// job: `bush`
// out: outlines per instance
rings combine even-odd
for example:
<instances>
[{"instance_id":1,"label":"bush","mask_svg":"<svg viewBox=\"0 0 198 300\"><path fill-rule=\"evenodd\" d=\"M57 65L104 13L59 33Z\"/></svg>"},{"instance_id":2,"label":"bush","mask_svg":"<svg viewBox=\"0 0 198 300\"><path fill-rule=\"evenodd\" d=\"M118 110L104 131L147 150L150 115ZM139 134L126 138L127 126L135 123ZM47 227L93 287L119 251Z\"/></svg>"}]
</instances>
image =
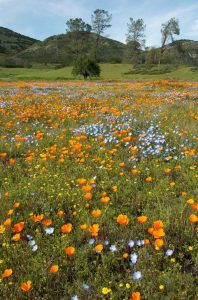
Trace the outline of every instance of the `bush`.
<instances>
[{"instance_id":1,"label":"bush","mask_svg":"<svg viewBox=\"0 0 198 300\"><path fill-rule=\"evenodd\" d=\"M77 59L75 63L73 68L72 73L74 76L81 75L85 78L83 79L87 79L87 77L99 77L100 75L100 68L96 61L93 60L86 57L82 57L78 59Z\"/></svg>"}]
</instances>

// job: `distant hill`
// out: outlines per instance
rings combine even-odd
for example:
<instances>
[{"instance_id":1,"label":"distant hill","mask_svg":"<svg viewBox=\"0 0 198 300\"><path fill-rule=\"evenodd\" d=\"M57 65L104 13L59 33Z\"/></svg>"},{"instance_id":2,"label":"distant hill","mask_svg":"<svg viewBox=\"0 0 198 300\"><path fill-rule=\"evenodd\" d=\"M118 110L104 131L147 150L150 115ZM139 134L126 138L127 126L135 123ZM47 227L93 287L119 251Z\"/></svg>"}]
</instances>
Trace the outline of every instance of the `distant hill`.
<instances>
[{"instance_id":1,"label":"distant hill","mask_svg":"<svg viewBox=\"0 0 198 300\"><path fill-rule=\"evenodd\" d=\"M0 60L14 55L26 49L35 43L38 43L39 41L33 38L31 38L27 36L22 35L11 30L3 27L0 27Z\"/></svg>"},{"instance_id":2,"label":"distant hill","mask_svg":"<svg viewBox=\"0 0 198 300\"><path fill-rule=\"evenodd\" d=\"M37 40L20 34L6 28L0 27L0 64L9 66L23 66L34 63L49 64L57 64L61 66L67 66L72 65L77 55L76 46L80 55L84 55L94 57L95 47L97 36L95 33L81 32L77 39L74 33L61 34L50 37L41 42ZM191 40L177 40L167 45L162 57L161 62L167 64L183 64L198 65L198 42ZM130 58L132 54L130 49L127 45L115 40L105 37L100 37L100 46L97 52L97 58L99 62L106 63L131 63ZM141 51L141 61L144 62L149 59L150 63L154 64L158 63L159 48L154 49L148 49L145 51Z\"/></svg>"},{"instance_id":3,"label":"distant hill","mask_svg":"<svg viewBox=\"0 0 198 300\"><path fill-rule=\"evenodd\" d=\"M177 40L171 43L166 46L166 49L163 55L165 61L169 62L175 62L175 63L179 62L189 64L198 65L198 41L183 39L179 40Z\"/></svg>"},{"instance_id":4,"label":"distant hill","mask_svg":"<svg viewBox=\"0 0 198 300\"><path fill-rule=\"evenodd\" d=\"M28 48L17 55L18 57L26 59L31 62L43 63L58 63L66 65L71 65L75 58L75 49L77 41L76 42L74 36L71 32L66 34L56 35L48 38L42 42L34 44ZM98 50L98 60L101 62L107 62L118 63L122 61L123 54L125 47L123 43L104 37L100 37L101 41L100 46ZM96 35L93 33L82 32L78 46L80 49L81 56L82 55L94 56L94 47L95 43Z\"/></svg>"}]
</instances>

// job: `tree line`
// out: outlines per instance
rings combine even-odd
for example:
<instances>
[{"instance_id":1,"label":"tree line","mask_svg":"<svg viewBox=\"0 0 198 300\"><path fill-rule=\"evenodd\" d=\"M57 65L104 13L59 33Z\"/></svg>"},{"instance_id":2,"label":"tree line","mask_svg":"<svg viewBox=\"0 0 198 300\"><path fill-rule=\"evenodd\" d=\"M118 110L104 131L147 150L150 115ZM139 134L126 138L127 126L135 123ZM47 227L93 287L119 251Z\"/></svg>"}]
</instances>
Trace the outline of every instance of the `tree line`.
<instances>
[{"instance_id":1,"label":"tree line","mask_svg":"<svg viewBox=\"0 0 198 300\"><path fill-rule=\"evenodd\" d=\"M130 59L131 63L136 64L142 62L142 50L149 50L147 59L154 63L161 63L161 58L165 50L167 43L171 41L172 43L174 40L174 36L180 34L179 23L177 19L173 18L169 19L166 23L161 24L161 45L160 49L153 48L149 49L145 47L146 40L145 39L145 35L146 25L142 18L135 20L132 16L127 24L126 43L126 56ZM98 51L101 41L101 37L107 29L111 27L112 14L105 10L101 9L96 9L91 16L91 24L86 23L82 18L72 18L66 21L66 32L71 35L72 45L71 49L77 60L80 57L86 42L91 32L95 33L95 40L92 59L98 61Z\"/></svg>"}]
</instances>

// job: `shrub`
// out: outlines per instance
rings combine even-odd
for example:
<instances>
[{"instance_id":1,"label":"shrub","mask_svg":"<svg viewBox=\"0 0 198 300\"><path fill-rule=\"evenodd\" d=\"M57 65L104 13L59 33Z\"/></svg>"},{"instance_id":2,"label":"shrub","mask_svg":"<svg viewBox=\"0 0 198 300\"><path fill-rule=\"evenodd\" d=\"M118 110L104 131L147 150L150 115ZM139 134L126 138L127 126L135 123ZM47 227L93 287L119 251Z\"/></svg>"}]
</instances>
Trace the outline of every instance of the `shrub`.
<instances>
[{"instance_id":1,"label":"shrub","mask_svg":"<svg viewBox=\"0 0 198 300\"><path fill-rule=\"evenodd\" d=\"M73 68L72 73L74 76L81 75L85 78L83 79L87 79L87 77L91 77L90 78L94 76L99 77L100 75L100 68L96 61L93 60L86 57L80 57L80 58L76 60Z\"/></svg>"}]
</instances>

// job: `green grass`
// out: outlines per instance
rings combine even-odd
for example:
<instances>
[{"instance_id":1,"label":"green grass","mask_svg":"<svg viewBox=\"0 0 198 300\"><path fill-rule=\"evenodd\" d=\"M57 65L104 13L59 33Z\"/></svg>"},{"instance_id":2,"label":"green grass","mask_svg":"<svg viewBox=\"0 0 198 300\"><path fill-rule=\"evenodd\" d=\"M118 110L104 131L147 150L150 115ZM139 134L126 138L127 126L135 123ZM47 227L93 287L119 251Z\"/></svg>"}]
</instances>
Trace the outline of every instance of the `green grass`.
<instances>
[{"instance_id":1,"label":"green grass","mask_svg":"<svg viewBox=\"0 0 198 300\"><path fill-rule=\"evenodd\" d=\"M101 64L101 75L100 80L133 80L137 81L148 80L168 79L169 80L185 80L198 81L198 72L192 72L191 68L182 66L175 70L165 74L150 75L144 74L126 74L131 68L131 64ZM19 81L50 80L75 80L71 73L73 67L67 67L55 70L52 66L47 67L39 66L35 66L31 69L21 68L0 68L0 81Z\"/></svg>"}]
</instances>

